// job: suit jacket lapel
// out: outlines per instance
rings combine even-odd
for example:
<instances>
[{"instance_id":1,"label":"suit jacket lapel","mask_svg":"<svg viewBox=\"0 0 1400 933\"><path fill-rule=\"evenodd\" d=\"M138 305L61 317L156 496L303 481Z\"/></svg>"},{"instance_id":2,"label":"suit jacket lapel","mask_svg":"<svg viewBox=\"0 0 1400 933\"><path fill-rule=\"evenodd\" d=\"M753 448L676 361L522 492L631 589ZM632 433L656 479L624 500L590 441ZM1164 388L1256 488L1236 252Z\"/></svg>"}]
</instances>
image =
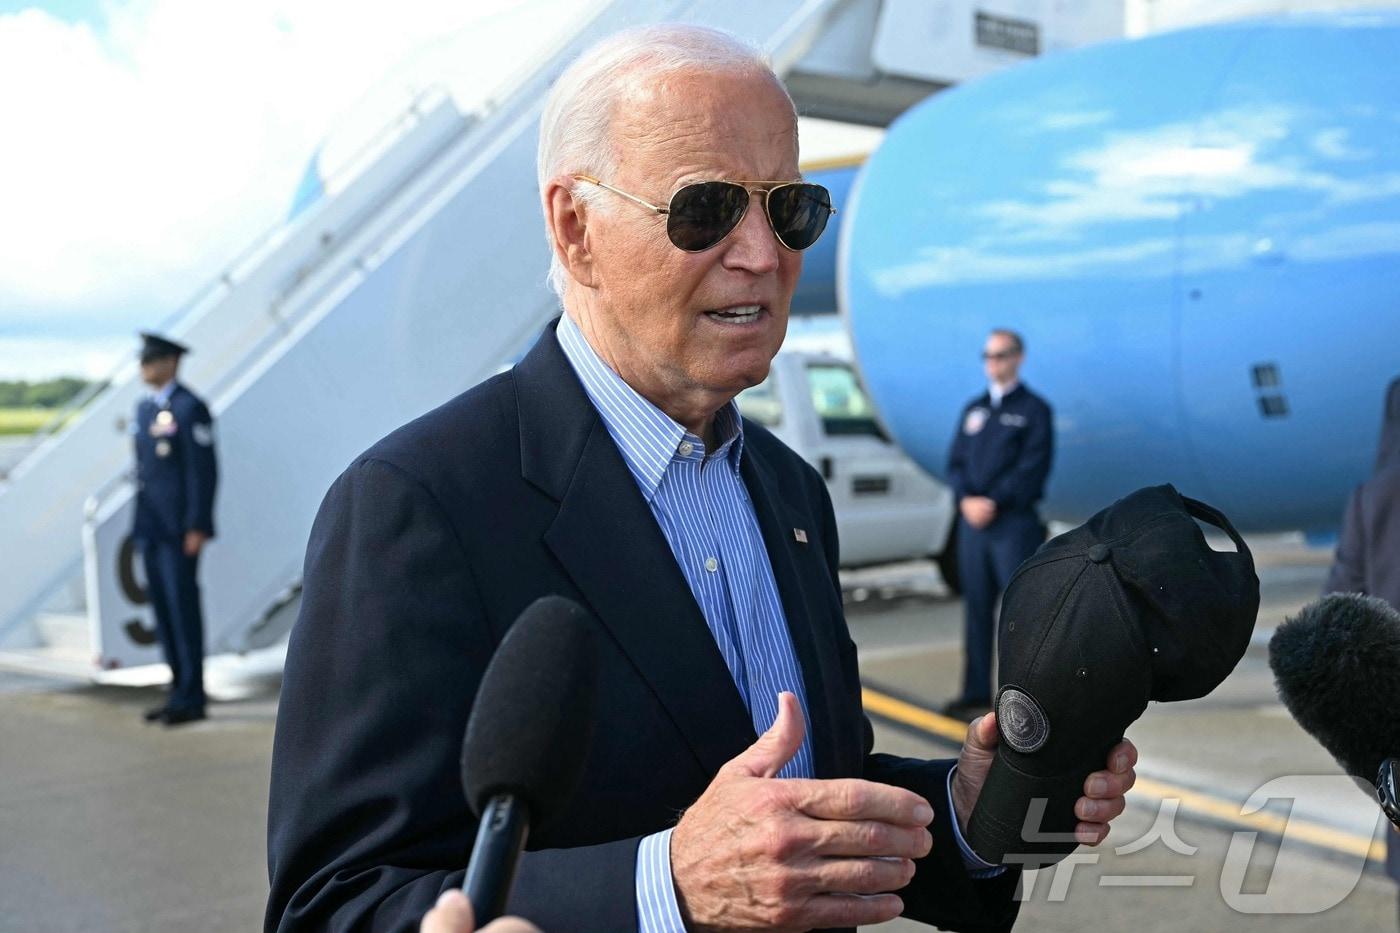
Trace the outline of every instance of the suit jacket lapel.
<instances>
[{"instance_id":1,"label":"suit jacket lapel","mask_svg":"<svg viewBox=\"0 0 1400 933\"><path fill-rule=\"evenodd\" d=\"M619 453L550 331L515 370L521 429L522 469L526 479L559 501L559 511L544 540L612 636L653 690L709 776L756 738L749 715L667 541Z\"/></svg>"},{"instance_id":2,"label":"suit jacket lapel","mask_svg":"<svg viewBox=\"0 0 1400 933\"><path fill-rule=\"evenodd\" d=\"M741 474L749 491L784 610L792 643L802 671L806 695L816 777L830 777L842 773L832 727L834 697L828 693L827 683L840 684L839 672L823 670L823 659L834 662L838 656L829 645L824 652L818 650L817 613L821 611L809 598L793 553L795 528L805 527L815 531L816 521L806 510L790 508L780 494L780 486L768 465L759 458L752 444L745 447L741 465ZM807 559L820 559L814 555L803 555Z\"/></svg>"}]
</instances>

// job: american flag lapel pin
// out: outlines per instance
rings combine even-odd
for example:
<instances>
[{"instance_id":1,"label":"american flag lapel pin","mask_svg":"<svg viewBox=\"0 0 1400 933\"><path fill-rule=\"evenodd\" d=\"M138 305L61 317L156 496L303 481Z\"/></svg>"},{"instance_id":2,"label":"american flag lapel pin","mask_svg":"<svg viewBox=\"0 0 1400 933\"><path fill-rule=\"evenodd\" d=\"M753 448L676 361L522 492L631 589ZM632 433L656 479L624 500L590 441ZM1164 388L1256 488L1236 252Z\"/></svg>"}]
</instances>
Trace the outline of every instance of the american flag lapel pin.
<instances>
[{"instance_id":1,"label":"american flag lapel pin","mask_svg":"<svg viewBox=\"0 0 1400 933\"><path fill-rule=\"evenodd\" d=\"M808 543L808 537L805 529L799 528L794 528L793 531L795 540L799 543L804 545Z\"/></svg>"}]
</instances>

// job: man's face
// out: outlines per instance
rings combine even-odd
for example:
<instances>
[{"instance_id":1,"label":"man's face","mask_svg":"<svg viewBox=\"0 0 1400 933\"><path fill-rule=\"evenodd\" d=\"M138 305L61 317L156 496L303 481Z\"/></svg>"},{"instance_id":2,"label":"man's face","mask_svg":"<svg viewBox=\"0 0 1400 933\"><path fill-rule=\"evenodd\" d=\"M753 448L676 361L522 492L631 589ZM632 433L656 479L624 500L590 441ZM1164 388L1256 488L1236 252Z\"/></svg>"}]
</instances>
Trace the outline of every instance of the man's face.
<instances>
[{"instance_id":1,"label":"man's face","mask_svg":"<svg viewBox=\"0 0 1400 933\"><path fill-rule=\"evenodd\" d=\"M143 361L140 365L142 379L147 385L158 388L170 381L175 375L178 361L176 357L164 357L158 359Z\"/></svg>"},{"instance_id":2,"label":"man's face","mask_svg":"<svg viewBox=\"0 0 1400 933\"><path fill-rule=\"evenodd\" d=\"M1023 354L1016 350L1015 342L1004 334L991 334L985 343L983 353L984 369L989 381L1004 385L1016 380Z\"/></svg>"},{"instance_id":3,"label":"man's face","mask_svg":"<svg viewBox=\"0 0 1400 933\"><path fill-rule=\"evenodd\" d=\"M801 269L802 255L781 247L768 224L760 195L754 195L741 223L717 245L701 253L684 253L667 239L665 218L608 192L607 211L589 214L587 241L595 266L583 316L598 351L632 387L670 414L699 409L715 410L743 389L762 382L784 337L792 294ZM798 176L795 121L786 97L771 78L753 75L682 73L616 104L613 122L616 174L605 182L663 206L680 185L703 180L795 180ZM733 312L757 309L751 320L733 320Z\"/></svg>"}]
</instances>

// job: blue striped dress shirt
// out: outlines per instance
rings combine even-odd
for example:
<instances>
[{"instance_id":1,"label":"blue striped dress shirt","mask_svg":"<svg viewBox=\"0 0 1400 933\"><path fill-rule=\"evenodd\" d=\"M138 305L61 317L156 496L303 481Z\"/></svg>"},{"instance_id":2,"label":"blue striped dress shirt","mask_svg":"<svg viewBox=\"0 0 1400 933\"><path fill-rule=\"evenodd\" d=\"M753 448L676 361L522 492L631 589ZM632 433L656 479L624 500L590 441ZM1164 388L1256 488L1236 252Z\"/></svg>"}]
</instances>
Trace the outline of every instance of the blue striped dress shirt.
<instances>
[{"instance_id":1,"label":"blue striped dress shirt","mask_svg":"<svg viewBox=\"0 0 1400 933\"><path fill-rule=\"evenodd\" d=\"M720 444L708 454L702 441L632 389L600 358L567 313L555 330L559 343L619 451L670 546L751 717L756 734L763 734L777 717L779 692L794 692L807 718L805 690L780 598L753 507L740 474L744 432L737 407L732 401L717 413L715 427ZM684 932L670 872L670 829L643 838L639 849L635 878L640 933ZM809 733L795 756L777 777L815 777Z\"/></svg>"}]
</instances>

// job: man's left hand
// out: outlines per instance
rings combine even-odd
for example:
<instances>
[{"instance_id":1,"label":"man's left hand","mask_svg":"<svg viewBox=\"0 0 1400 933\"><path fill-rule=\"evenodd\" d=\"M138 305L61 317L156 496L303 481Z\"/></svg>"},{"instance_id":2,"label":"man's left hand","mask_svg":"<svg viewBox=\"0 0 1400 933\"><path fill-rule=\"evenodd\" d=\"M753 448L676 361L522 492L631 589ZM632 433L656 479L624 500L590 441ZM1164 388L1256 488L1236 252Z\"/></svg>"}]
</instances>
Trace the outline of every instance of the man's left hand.
<instances>
[{"instance_id":1,"label":"man's left hand","mask_svg":"<svg viewBox=\"0 0 1400 933\"><path fill-rule=\"evenodd\" d=\"M1096 771L1086 778L1083 796L1075 803L1075 814L1080 819L1075 828L1075 837L1081 845L1096 846L1108 836L1111 821L1121 814L1126 806L1125 794L1134 785L1136 778L1134 767L1138 759L1136 748L1131 741L1125 739L1110 750L1106 770ZM987 776L999 738L994 712L976 720L969 726L952 783L952 798L959 825L964 831Z\"/></svg>"},{"instance_id":2,"label":"man's left hand","mask_svg":"<svg viewBox=\"0 0 1400 933\"><path fill-rule=\"evenodd\" d=\"M209 536L205 532L198 530L191 530L186 532L183 542L183 546L184 554L189 557L193 557L198 555Z\"/></svg>"}]
</instances>

